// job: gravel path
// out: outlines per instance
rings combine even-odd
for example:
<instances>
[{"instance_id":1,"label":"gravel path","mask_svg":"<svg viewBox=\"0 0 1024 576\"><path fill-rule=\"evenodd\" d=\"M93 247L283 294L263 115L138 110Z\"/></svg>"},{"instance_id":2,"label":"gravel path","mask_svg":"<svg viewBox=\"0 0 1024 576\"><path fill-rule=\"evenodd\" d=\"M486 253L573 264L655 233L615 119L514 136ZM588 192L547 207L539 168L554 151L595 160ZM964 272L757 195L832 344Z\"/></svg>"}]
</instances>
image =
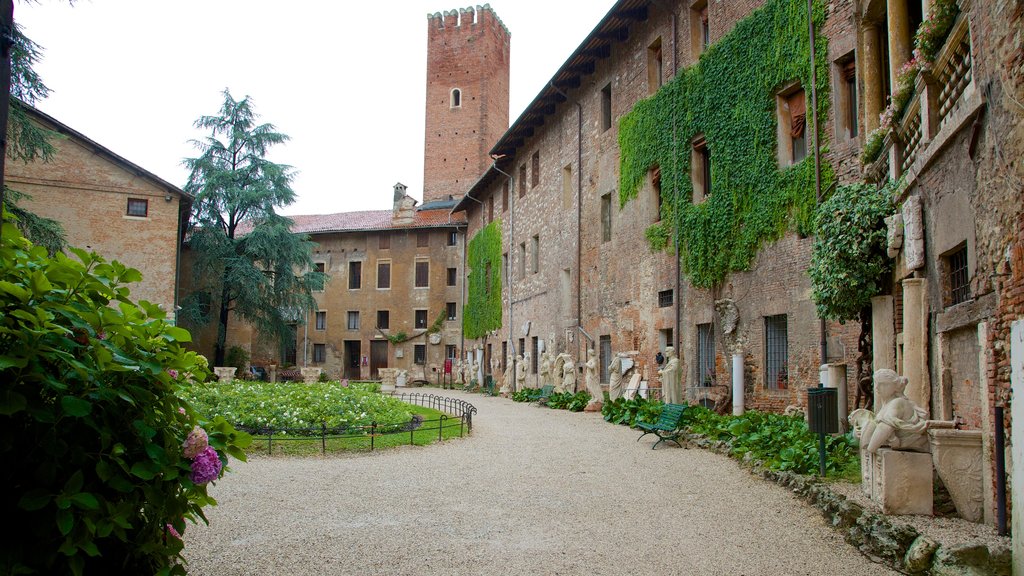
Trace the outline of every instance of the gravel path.
<instances>
[{"instance_id":1,"label":"gravel path","mask_svg":"<svg viewBox=\"0 0 1024 576\"><path fill-rule=\"evenodd\" d=\"M497 398L443 391L445 395L464 398L478 407L473 436L427 447L408 447L369 454L329 456L325 458L255 458L248 463L233 463L233 472L210 490L221 505L208 510L210 526L190 526L185 537L190 574L217 576L262 574L313 575L352 574L581 574L862 575L895 573L864 558L825 523L818 511L797 500L785 489L754 477L727 458L703 450L661 446L652 452L653 435L636 444L637 432L605 423L599 415L540 408Z\"/></svg>"}]
</instances>

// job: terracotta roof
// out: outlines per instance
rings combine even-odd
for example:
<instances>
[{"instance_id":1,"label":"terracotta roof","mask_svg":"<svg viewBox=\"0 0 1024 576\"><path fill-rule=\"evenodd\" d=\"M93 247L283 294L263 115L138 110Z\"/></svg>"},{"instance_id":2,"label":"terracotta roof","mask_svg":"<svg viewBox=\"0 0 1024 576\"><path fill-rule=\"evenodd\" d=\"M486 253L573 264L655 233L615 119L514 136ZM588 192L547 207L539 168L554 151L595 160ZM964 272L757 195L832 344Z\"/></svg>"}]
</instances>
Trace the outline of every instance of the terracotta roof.
<instances>
[{"instance_id":1,"label":"terracotta roof","mask_svg":"<svg viewBox=\"0 0 1024 576\"><path fill-rule=\"evenodd\" d=\"M451 215L451 220L449 210L415 210L413 223L396 225L392 223L393 210L376 210L369 211L342 212L331 214L297 215L288 217L293 221L292 232L312 234L322 233L415 228L444 227L452 225L464 225L466 221L465 214Z\"/></svg>"}]
</instances>

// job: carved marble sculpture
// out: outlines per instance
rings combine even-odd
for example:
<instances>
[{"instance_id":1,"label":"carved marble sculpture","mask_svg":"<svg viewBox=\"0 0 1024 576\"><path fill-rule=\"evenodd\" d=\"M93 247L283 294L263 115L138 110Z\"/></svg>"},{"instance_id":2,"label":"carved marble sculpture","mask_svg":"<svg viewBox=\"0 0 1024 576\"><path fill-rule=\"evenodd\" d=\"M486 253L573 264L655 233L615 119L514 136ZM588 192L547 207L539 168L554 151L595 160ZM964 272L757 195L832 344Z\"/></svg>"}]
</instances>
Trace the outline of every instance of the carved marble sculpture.
<instances>
[{"instance_id":1,"label":"carved marble sculpture","mask_svg":"<svg viewBox=\"0 0 1024 576\"><path fill-rule=\"evenodd\" d=\"M561 391L568 393L574 393L575 391L577 379L575 361L567 354L563 353L564 358L561 364L562 368Z\"/></svg>"},{"instance_id":2,"label":"carved marble sculpture","mask_svg":"<svg viewBox=\"0 0 1024 576\"><path fill-rule=\"evenodd\" d=\"M679 360L676 356L674 347L668 346L665 351L666 360L663 368L657 371L661 383L663 399L665 403L680 403L681 399L681 392L679 389Z\"/></svg>"},{"instance_id":3,"label":"carved marble sculpture","mask_svg":"<svg viewBox=\"0 0 1024 576\"><path fill-rule=\"evenodd\" d=\"M585 384L591 398L588 404L598 404L603 402L603 395L600 380L596 353L594 349L588 349L587 354L587 360L585 364Z\"/></svg>"},{"instance_id":4,"label":"carved marble sculpture","mask_svg":"<svg viewBox=\"0 0 1024 576\"><path fill-rule=\"evenodd\" d=\"M541 386L549 385L553 384L551 376L552 361L550 353L546 350L541 353L539 361L539 373Z\"/></svg>"},{"instance_id":5,"label":"carved marble sculpture","mask_svg":"<svg viewBox=\"0 0 1024 576\"><path fill-rule=\"evenodd\" d=\"M454 364L453 371L454 383L456 384L465 385L464 372L464 365L462 359L457 359Z\"/></svg>"},{"instance_id":6,"label":"carved marble sculpture","mask_svg":"<svg viewBox=\"0 0 1024 576\"><path fill-rule=\"evenodd\" d=\"M614 355L612 360L608 367L609 373L609 399L614 400L620 397L623 391L623 360L626 356L620 352Z\"/></svg>"},{"instance_id":7,"label":"carved marble sculpture","mask_svg":"<svg viewBox=\"0 0 1024 576\"><path fill-rule=\"evenodd\" d=\"M728 299L721 299L714 302L714 307L718 315L721 325L723 342L730 355L738 353L742 350L744 343L742 339L738 328L740 320L738 308L734 300Z\"/></svg>"},{"instance_id":8,"label":"carved marble sculpture","mask_svg":"<svg viewBox=\"0 0 1024 576\"><path fill-rule=\"evenodd\" d=\"M521 390L525 388L525 385L527 373L527 366L524 358L521 354L516 356L516 389Z\"/></svg>"},{"instance_id":9,"label":"carved marble sculpture","mask_svg":"<svg viewBox=\"0 0 1024 576\"><path fill-rule=\"evenodd\" d=\"M512 367L513 363L513 359L510 354L507 360L506 369L502 375L502 385L499 392L504 395L510 394L512 392L513 378L514 375Z\"/></svg>"},{"instance_id":10,"label":"carved marble sculpture","mask_svg":"<svg viewBox=\"0 0 1024 576\"><path fill-rule=\"evenodd\" d=\"M469 365L469 374L467 378L471 384L475 384L477 385L481 384L480 379L479 381L480 364L475 358L471 358Z\"/></svg>"},{"instance_id":11,"label":"carved marble sculpture","mask_svg":"<svg viewBox=\"0 0 1024 576\"><path fill-rule=\"evenodd\" d=\"M921 452L931 452L927 431L928 421L926 417L927 413L907 398L904 392L908 382L907 378L889 369L880 369L874 373L874 387L879 406L877 414L865 409L856 410L848 417L863 449L872 454L884 446L900 451Z\"/></svg>"}]
</instances>

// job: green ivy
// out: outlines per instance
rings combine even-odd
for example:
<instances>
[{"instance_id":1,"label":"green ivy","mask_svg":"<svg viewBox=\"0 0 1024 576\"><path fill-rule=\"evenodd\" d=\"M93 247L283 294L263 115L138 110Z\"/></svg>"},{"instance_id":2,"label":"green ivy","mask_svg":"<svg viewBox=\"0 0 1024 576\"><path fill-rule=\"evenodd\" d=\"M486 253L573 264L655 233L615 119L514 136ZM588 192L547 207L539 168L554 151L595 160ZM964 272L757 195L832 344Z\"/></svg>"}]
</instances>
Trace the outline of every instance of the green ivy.
<instances>
[{"instance_id":1,"label":"green ivy","mask_svg":"<svg viewBox=\"0 0 1024 576\"><path fill-rule=\"evenodd\" d=\"M746 270L763 244L778 239L790 228L808 234L812 227L815 198L813 155L793 166L779 169L777 158L776 92L794 79L807 88L811 77L806 4L789 0L768 0L764 6L739 22L730 33L711 46L694 65L683 70L652 97L642 101L620 120L620 206L635 198L651 167L660 166L662 178L662 222L646 231L652 249L666 249L673 227L679 234L681 264L693 285L705 288L721 283L729 272ZM712 194L701 204L692 204L693 189L690 178L690 141L698 134L705 135L712 163ZM816 46L818 118L826 119L829 106L828 58L825 37L818 33ZM822 163L822 190L828 190L836 178L831 164ZM814 24L819 31L825 20L824 2L814 1ZM819 121L819 141L826 152L823 123Z\"/></svg>"},{"instance_id":2,"label":"green ivy","mask_svg":"<svg viewBox=\"0 0 1024 576\"><path fill-rule=\"evenodd\" d=\"M819 317L842 321L858 318L862 309L870 305L870 299L881 291L883 278L891 268L891 262L886 253L886 227L884 219L895 211L892 201L898 183L891 182L881 189L873 185L861 184L842 186L818 209L816 233L809 272L813 288L813 295Z\"/></svg>"},{"instance_id":3,"label":"green ivy","mask_svg":"<svg viewBox=\"0 0 1024 576\"><path fill-rule=\"evenodd\" d=\"M463 314L463 328L465 337L471 339L479 338L492 331L502 327L501 288L501 248L502 244L500 220L495 220L480 230L468 244L467 257L469 270L468 279L468 295ZM487 267L489 263L491 271L489 286L487 280Z\"/></svg>"}]
</instances>

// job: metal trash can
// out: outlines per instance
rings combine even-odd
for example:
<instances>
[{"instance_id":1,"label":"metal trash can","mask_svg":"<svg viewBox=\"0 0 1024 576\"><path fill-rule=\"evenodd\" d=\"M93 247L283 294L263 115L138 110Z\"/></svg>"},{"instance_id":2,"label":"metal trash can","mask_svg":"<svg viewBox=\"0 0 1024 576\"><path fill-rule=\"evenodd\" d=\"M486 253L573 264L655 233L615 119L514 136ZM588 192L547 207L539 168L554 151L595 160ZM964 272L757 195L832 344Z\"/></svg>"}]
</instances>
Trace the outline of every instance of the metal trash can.
<instances>
[{"instance_id":1,"label":"metal trash can","mask_svg":"<svg viewBox=\"0 0 1024 576\"><path fill-rule=\"evenodd\" d=\"M814 433L833 434L840 432L838 417L838 390L834 388L824 388L819 383L819 388L807 388L807 417L809 430Z\"/></svg>"}]
</instances>

